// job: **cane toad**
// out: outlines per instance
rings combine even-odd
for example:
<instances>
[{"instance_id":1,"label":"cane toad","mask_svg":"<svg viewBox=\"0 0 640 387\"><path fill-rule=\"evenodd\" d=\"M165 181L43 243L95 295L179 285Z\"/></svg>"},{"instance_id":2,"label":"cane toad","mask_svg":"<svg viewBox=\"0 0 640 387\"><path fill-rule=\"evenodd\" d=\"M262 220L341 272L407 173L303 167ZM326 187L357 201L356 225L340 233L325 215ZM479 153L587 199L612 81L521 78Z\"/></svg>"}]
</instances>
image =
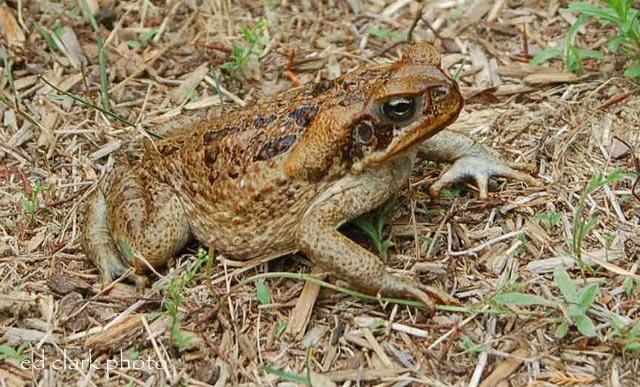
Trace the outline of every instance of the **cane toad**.
<instances>
[{"instance_id":1,"label":"cane toad","mask_svg":"<svg viewBox=\"0 0 640 387\"><path fill-rule=\"evenodd\" d=\"M408 180L419 152L431 160L453 162L431 189L434 194L445 185L466 177L475 177L481 197L487 197L487 178L497 175L518 178L535 185L534 179L491 156L484 148L465 136L444 129L457 118L463 103L457 84L440 68L438 52L428 44L416 44L409 47L395 63L359 69L334 80L306 86L259 101L253 106L200 122L172 137L159 141L147 150L138 166L119 166L105 176L86 202L82 242L85 253L98 267L105 282L124 274L131 265L139 275L147 266L160 267L177 254L193 238L230 258L243 259L301 251L314 262L354 286L367 292L416 298L432 306L425 288L414 281L389 274L378 257L342 235L337 229L341 225L377 207Z\"/></svg>"}]
</instances>

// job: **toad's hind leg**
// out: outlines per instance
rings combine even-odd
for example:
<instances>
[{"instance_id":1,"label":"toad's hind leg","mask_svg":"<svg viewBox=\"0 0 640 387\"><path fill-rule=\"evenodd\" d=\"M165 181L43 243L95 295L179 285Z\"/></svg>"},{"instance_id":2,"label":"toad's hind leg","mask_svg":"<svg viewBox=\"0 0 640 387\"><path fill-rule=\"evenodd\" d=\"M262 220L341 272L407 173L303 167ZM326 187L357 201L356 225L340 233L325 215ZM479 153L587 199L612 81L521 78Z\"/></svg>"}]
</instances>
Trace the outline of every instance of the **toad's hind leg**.
<instances>
[{"instance_id":1,"label":"toad's hind leg","mask_svg":"<svg viewBox=\"0 0 640 387\"><path fill-rule=\"evenodd\" d=\"M143 170L135 170L123 167L109 173L89 198L85 208L81 243L86 255L98 268L106 284L124 273L132 265L135 273L131 276L139 285L142 278L138 274L144 273L150 264L154 269L163 266L183 248L189 240L191 235L186 216L177 196L166 184L150 176Z\"/></svg>"},{"instance_id":2,"label":"toad's hind leg","mask_svg":"<svg viewBox=\"0 0 640 387\"><path fill-rule=\"evenodd\" d=\"M413 162L409 159L395 165L383 165L374 171L366 172L361 175L343 179L324 194L305 214L297 231L296 246L314 262L357 288L373 294L380 293L387 296L408 297L423 301L429 309L433 309L434 303L430 296L420 289L420 285L412 280L388 273L381 259L344 236L337 229L341 224L377 207L385 201L406 179L411 171Z\"/></svg>"}]
</instances>

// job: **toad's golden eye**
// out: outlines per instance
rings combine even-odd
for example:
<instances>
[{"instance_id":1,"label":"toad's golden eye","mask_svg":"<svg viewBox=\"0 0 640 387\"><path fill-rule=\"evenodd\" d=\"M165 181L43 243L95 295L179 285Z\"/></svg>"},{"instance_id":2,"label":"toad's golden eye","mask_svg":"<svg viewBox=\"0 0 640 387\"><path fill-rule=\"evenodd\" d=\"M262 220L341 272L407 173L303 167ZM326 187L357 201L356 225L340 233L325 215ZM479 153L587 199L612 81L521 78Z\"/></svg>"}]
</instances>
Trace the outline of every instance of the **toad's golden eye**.
<instances>
[{"instance_id":1,"label":"toad's golden eye","mask_svg":"<svg viewBox=\"0 0 640 387\"><path fill-rule=\"evenodd\" d=\"M394 97L382 103L380 111L385 118L393 122L402 123L406 122L415 116L415 114L418 104L418 97L402 96L404 97Z\"/></svg>"}]
</instances>

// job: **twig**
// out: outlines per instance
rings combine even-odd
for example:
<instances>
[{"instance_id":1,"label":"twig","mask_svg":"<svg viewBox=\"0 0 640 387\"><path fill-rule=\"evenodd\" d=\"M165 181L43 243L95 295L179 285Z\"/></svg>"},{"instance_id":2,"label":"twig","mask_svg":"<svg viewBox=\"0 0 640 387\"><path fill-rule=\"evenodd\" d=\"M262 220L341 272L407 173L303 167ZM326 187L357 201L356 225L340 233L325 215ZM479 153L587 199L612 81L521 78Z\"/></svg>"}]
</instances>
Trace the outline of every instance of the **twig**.
<instances>
[{"instance_id":1,"label":"twig","mask_svg":"<svg viewBox=\"0 0 640 387\"><path fill-rule=\"evenodd\" d=\"M125 119L111 112L92 103L67 91L61 89L50 82L46 78L39 74L38 77L48 85L57 91L73 99L74 100L99 111L108 116L115 119L120 122L128 126L132 127L136 127L136 125ZM154 134L150 133L148 134L155 136Z\"/></svg>"},{"instance_id":2,"label":"twig","mask_svg":"<svg viewBox=\"0 0 640 387\"><path fill-rule=\"evenodd\" d=\"M424 9L421 9L417 14L412 23L407 33L407 37L405 40L393 42L392 44L386 47L382 47L384 48L374 56L381 56L385 54L389 51L401 44L410 43L412 39L413 32L417 25L422 19Z\"/></svg>"},{"instance_id":3,"label":"twig","mask_svg":"<svg viewBox=\"0 0 640 387\"><path fill-rule=\"evenodd\" d=\"M448 253L453 256L457 256L471 254L476 253L500 241L514 237L519 235L524 232L523 228L515 231L508 233L494 239L485 242L475 247L466 250L460 251L452 251Z\"/></svg>"}]
</instances>

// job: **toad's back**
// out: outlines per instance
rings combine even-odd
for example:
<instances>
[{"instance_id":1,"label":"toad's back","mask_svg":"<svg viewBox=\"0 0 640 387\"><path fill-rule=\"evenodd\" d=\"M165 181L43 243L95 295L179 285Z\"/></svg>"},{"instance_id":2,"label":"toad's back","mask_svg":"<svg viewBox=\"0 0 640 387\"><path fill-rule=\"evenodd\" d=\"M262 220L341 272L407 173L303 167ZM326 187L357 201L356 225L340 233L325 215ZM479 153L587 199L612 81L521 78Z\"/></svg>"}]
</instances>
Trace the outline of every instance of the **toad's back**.
<instances>
[{"instance_id":1,"label":"toad's back","mask_svg":"<svg viewBox=\"0 0 640 387\"><path fill-rule=\"evenodd\" d=\"M303 88L261 102L250 109L198 123L196 127L154 144L157 151L150 150L137 168L140 173L170 186L177 195L187 215L191 232L201 242L215 245L217 250L236 259L247 259L259 256L288 253L295 250L294 243L295 226L313 199L328 186L331 179L342 173L338 165L325 175L310 181L293 177L285 172L284 165L291 151L308 129L322 108L339 101L335 97L334 82L327 82L323 88L318 86Z\"/></svg>"}]
</instances>

